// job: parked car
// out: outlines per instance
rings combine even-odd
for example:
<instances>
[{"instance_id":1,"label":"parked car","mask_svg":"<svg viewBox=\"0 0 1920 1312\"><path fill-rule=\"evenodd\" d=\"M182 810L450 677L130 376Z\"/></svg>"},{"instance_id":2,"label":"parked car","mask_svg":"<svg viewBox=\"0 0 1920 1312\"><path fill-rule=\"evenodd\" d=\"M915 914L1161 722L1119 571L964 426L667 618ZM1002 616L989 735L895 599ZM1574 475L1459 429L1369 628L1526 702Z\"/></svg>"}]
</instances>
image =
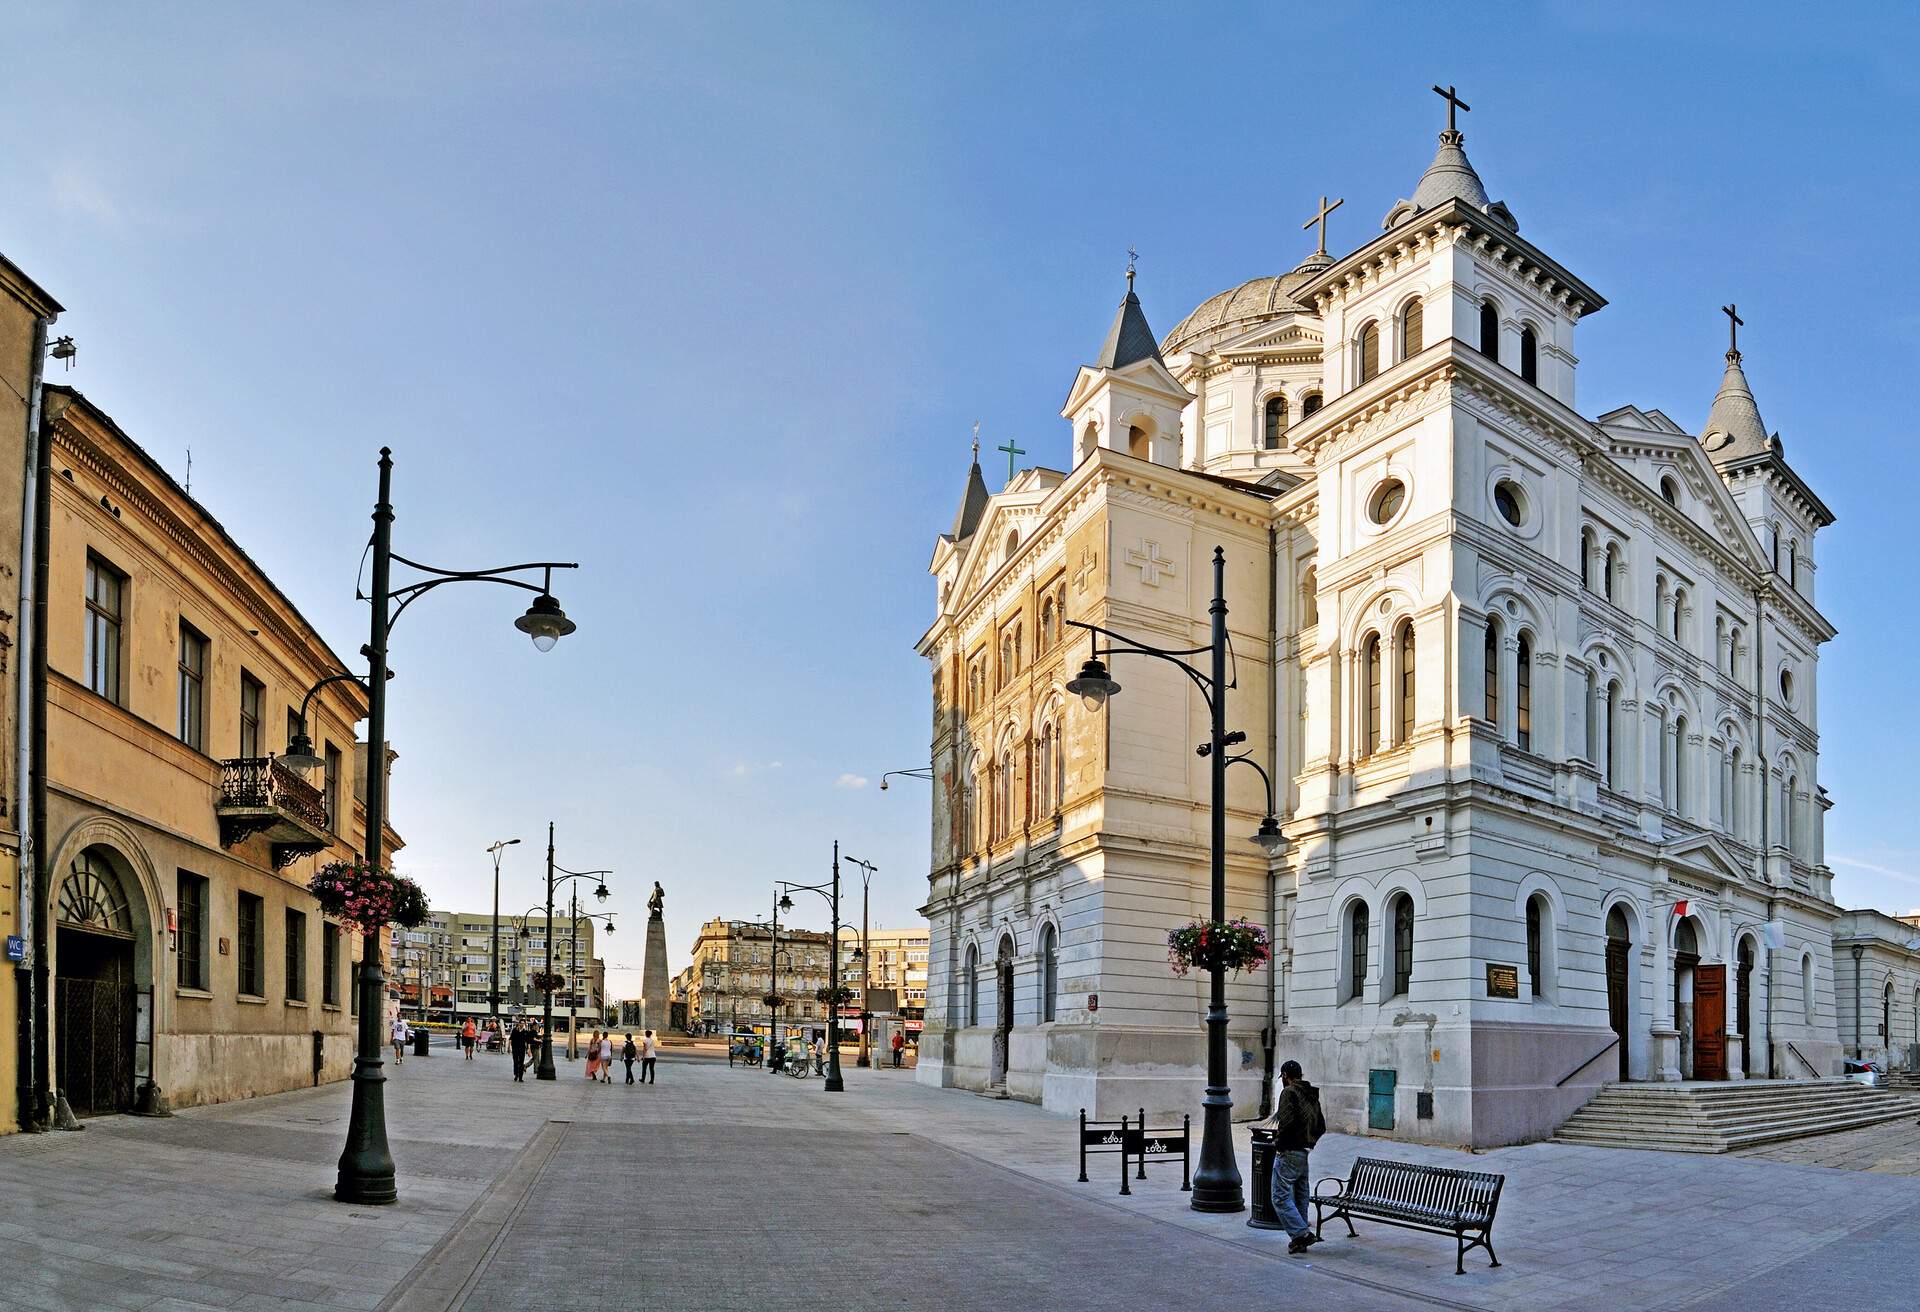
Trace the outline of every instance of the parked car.
<instances>
[{"instance_id":1,"label":"parked car","mask_svg":"<svg viewBox=\"0 0 1920 1312\"><path fill-rule=\"evenodd\" d=\"M1869 1061L1850 1059L1843 1059L1843 1078L1871 1087L1879 1087L1884 1079L1884 1070L1879 1064Z\"/></svg>"}]
</instances>

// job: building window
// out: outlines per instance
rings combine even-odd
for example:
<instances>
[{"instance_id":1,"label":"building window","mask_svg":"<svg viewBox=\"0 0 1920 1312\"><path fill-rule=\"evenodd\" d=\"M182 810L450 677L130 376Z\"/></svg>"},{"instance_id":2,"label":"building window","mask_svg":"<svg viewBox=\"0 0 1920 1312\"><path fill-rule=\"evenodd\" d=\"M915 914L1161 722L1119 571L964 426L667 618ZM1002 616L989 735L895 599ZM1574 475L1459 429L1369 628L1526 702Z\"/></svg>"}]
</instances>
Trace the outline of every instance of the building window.
<instances>
[{"instance_id":1,"label":"building window","mask_svg":"<svg viewBox=\"0 0 1920 1312\"><path fill-rule=\"evenodd\" d=\"M117 704L122 698L122 629L124 614L126 576L90 553L87 559L86 575L87 601L87 640L84 675L87 686L94 692Z\"/></svg>"},{"instance_id":2,"label":"building window","mask_svg":"<svg viewBox=\"0 0 1920 1312\"><path fill-rule=\"evenodd\" d=\"M1594 553L1594 538L1592 530L1583 528L1580 537L1580 556L1579 567L1580 583L1583 590L1592 591L1591 573L1592 569L1592 557Z\"/></svg>"},{"instance_id":3,"label":"building window","mask_svg":"<svg viewBox=\"0 0 1920 1312\"><path fill-rule=\"evenodd\" d=\"M1503 479L1494 488L1494 501L1497 512L1503 520L1513 527L1518 528L1523 526L1525 515L1524 493L1515 481Z\"/></svg>"},{"instance_id":4,"label":"building window","mask_svg":"<svg viewBox=\"0 0 1920 1312\"><path fill-rule=\"evenodd\" d=\"M1684 716L1676 716L1674 724L1673 747L1672 810L1680 817L1690 816L1691 800L1688 785L1688 749L1687 745L1688 723Z\"/></svg>"},{"instance_id":5,"label":"building window","mask_svg":"<svg viewBox=\"0 0 1920 1312\"><path fill-rule=\"evenodd\" d=\"M1301 599L1302 627L1312 627L1318 624L1317 593L1317 569L1310 565L1304 573L1301 586Z\"/></svg>"},{"instance_id":6,"label":"building window","mask_svg":"<svg viewBox=\"0 0 1920 1312\"><path fill-rule=\"evenodd\" d=\"M197 750L204 750L205 726L205 684L208 640L183 620L179 624L178 682L178 721L177 736L183 743Z\"/></svg>"},{"instance_id":7,"label":"building window","mask_svg":"<svg viewBox=\"0 0 1920 1312\"><path fill-rule=\"evenodd\" d=\"M1383 526L1393 520L1405 505L1406 489L1404 483L1394 478L1387 478L1375 489L1369 501L1368 514L1373 523Z\"/></svg>"},{"instance_id":8,"label":"building window","mask_svg":"<svg viewBox=\"0 0 1920 1312\"><path fill-rule=\"evenodd\" d=\"M965 992L964 1009L965 1026L978 1026L978 945L969 945L966 953L963 982Z\"/></svg>"},{"instance_id":9,"label":"building window","mask_svg":"<svg viewBox=\"0 0 1920 1312\"><path fill-rule=\"evenodd\" d=\"M1042 1018L1046 1023L1056 1020L1058 984L1057 930L1049 923L1043 929L1041 938L1042 972Z\"/></svg>"},{"instance_id":10,"label":"building window","mask_svg":"<svg viewBox=\"0 0 1920 1312\"><path fill-rule=\"evenodd\" d=\"M1679 507L1679 494L1678 483L1672 475L1665 475L1660 479L1659 486L1660 495L1670 506Z\"/></svg>"},{"instance_id":11,"label":"building window","mask_svg":"<svg viewBox=\"0 0 1920 1312\"><path fill-rule=\"evenodd\" d=\"M1500 723L1500 637L1497 623L1489 619L1485 630L1483 672L1485 690L1484 709L1484 718L1498 730Z\"/></svg>"},{"instance_id":12,"label":"building window","mask_svg":"<svg viewBox=\"0 0 1920 1312\"><path fill-rule=\"evenodd\" d=\"M1542 997L1542 962L1543 910L1544 898L1537 893L1528 898L1525 909L1527 962L1531 997Z\"/></svg>"},{"instance_id":13,"label":"building window","mask_svg":"<svg viewBox=\"0 0 1920 1312\"><path fill-rule=\"evenodd\" d=\"M242 892L238 894L236 929L237 992L243 995L265 997L264 956L263 898Z\"/></svg>"},{"instance_id":14,"label":"building window","mask_svg":"<svg viewBox=\"0 0 1920 1312\"><path fill-rule=\"evenodd\" d=\"M1287 404L1283 396L1276 395L1269 398L1265 406L1265 420L1264 443L1265 449L1276 450L1281 448L1283 435L1287 427Z\"/></svg>"},{"instance_id":15,"label":"building window","mask_svg":"<svg viewBox=\"0 0 1920 1312\"><path fill-rule=\"evenodd\" d=\"M1361 330L1357 340L1358 362L1358 382L1364 384L1377 376L1380 370L1379 331L1377 323L1369 322Z\"/></svg>"},{"instance_id":16,"label":"building window","mask_svg":"<svg viewBox=\"0 0 1920 1312\"><path fill-rule=\"evenodd\" d=\"M1402 625L1396 641L1399 663L1399 705L1398 724L1395 746L1403 746L1410 741L1415 720L1416 680L1416 657L1415 634L1410 620Z\"/></svg>"},{"instance_id":17,"label":"building window","mask_svg":"<svg viewBox=\"0 0 1920 1312\"><path fill-rule=\"evenodd\" d=\"M261 717L265 686L243 670L240 677L239 737L238 756L244 759L262 757Z\"/></svg>"},{"instance_id":18,"label":"building window","mask_svg":"<svg viewBox=\"0 0 1920 1312\"><path fill-rule=\"evenodd\" d=\"M1615 581L1619 563L1617 544L1610 543L1604 551L1602 585L1602 592L1605 599L1610 602L1615 601Z\"/></svg>"},{"instance_id":19,"label":"building window","mask_svg":"<svg viewBox=\"0 0 1920 1312\"><path fill-rule=\"evenodd\" d=\"M1392 914L1394 939L1393 954L1393 982L1390 996L1401 996L1408 993L1413 962L1414 934L1414 909L1411 897L1403 892L1394 900Z\"/></svg>"},{"instance_id":20,"label":"building window","mask_svg":"<svg viewBox=\"0 0 1920 1312\"><path fill-rule=\"evenodd\" d=\"M285 914L285 995L288 1001L305 1001L307 997L306 978L306 934L307 918L304 912L288 909Z\"/></svg>"},{"instance_id":21,"label":"building window","mask_svg":"<svg viewBox=\"0 0 1920 1312\"><path fill-rule=\"evenodd\" d=\"M341 794L342 753L329 742L324 751L323 792L329 827L336 834L343 832L344 826L340 807Z\"/></svg>"},{"instance_id":22,"label":"building window","mask_svg":"<svg viewBox=\"0 0 1920 1312\"><path fill-rule=\"evenodd\" d=\"M1379 752L1381 744L1381 711L1382 677L1380 639L1378 633L1369 635L1364 648L1363 661L1365 672L1366 695L1364 737L1367 755Z\"/></svg>"},{"instance_id":23,"label":"building window","mask_svg":"<svg viewBox=\"0 0 1920 1312\"><path fill-rule=\"evenodd\" d=\"M323 922L322 935L323 958L322 967L322 1000L325 1005L338 1007L339 1003L339 972L341 941L341 930L339 926L330 922Z\"/></svg>"},{"instance_id":24,"label":"building window","mask_svg":"<svg viewBox=\"0 0 1920 1312\"><path fill-rule=\"evenodd\" d=\"M1797 798L1798 790L1797 775L1788 775L1783 784L1781 798L1781 824L1783 844L1790 856L1797 858L1800 854L1800 836L1798 832Z\"/></svg>"},{"instance_id":25,"label":"building window","mask_svg":"<svg viewBox=\"0 0 1920 1312\"><path fill-rule=\"evenodd\" d=\"M1056 613L1054 599L1050 595L1042 600L1036 646L1036 657L1046 654L1054 645L1056 625Z\"/></svg>"},{"instance_id":26,"label":"building window","mask_svg":"<svg viewBox=\"0 0 1920 1312\"><path fill-rule=\"evenodd\" d=\"M1483 302L1479 311L1479 350L1487 358L1496 362L1499 358L1499 319L1496 307L1490 302Z\"/></svg>"},{"instance_id":27,"label":"building window","mask_svg":"<svg viewBox=\"0 0 1920 1312\"><path fill-rule=\"evenodd\" d=\"M1416 298L1408 302L1403 308L1400 318L1401 358L1405 359L1419 353L1423 348L1423 327L1424 309L1423 302Z\"/></svg>"},{"instance_id":28,"label":"building window","mask_svg":"<svg viewBox=\"0 0 1920 1312\"><path fill-rule=\"evenodd\" d=\"M1798 552L1797 541L1789 540L1787 551L1787 580L1790 587L1797 587L1797 570Z\"/></svg>"},{"instance_id":29,"label":"building window","mask_svg":"<svg viewBox=\"0 0 1920 1312\"><path fill-rule=\"evenodd\" d=\"M1323 402L1322 395L1318 392L1310 392L1303 398L1302 409L1303 417L1312 415L1322 408Z\"/></svg>"},{"instance_id":30,"label":"building window","mask_svg":"<svg viewBox=\"0 0 1920 1312\"><path fill-rule=\"evenodd\" d=\"M185 871L178 871L177 876L177 937L176 944L178 960L177 981L180 988L205 991L208 987L208 879Z\"/></svg>"},{"instance_id":31,"label":"building window","mask_svg":"<svg viewBox=\"0 0 1920 1312\"><path fill-rule=\"evenodd\" d=\"M1369 913L1365 902L1356 899L1349 914L1349 958L1348 999L1357 999L1363 997L1366 974L1369 930Z\"/></svg>"},{"instance_id":32,"label":"building window","mask_svg":"<svg viewBox=\"0 0 1920 1312\"><path fill-rule=\"evenodd\" d=\"M1515 721L1517 744L1522 750L1532 751L1531 724L1531 674L1532 654L1530 637L1524 633L1519 637L1516 667Z\"/></svg>"},{"instance_id":33,"label":"building window","mask_svg":"<svg viewBox=\"0 0 1920 1312\"><path fill-rule=\"evenodd\" d=\"M1803 1013L1805 1021L1810 1024L1814 1023L1816 1015L1816 974L1814 958L1811 953L1803 954L1801 965Z\"/></svg>"},{"instance_id":34,"label":"building window","mask_svg":"<svg viewBox=\"0 0 1920 1312\"><path fill-rule=\"evenodd\" d=\"M1537 366L1537 346L1535 333L1531 327L1523 327L1520 336L1519 346L1520 358L1520 374L1524 382L1537 385L1538 381Z\"/></svg>"}]
</instances>

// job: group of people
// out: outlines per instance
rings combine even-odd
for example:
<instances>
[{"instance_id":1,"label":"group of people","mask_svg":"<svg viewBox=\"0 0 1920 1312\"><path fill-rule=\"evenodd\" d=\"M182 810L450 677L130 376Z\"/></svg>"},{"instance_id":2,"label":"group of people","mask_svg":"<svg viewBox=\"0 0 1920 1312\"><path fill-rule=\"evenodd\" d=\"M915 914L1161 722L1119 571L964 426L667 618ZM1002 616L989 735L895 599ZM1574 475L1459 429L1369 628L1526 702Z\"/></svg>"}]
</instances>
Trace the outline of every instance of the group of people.
<instances>
[{"instance_id":1,"label":"group of people","mask_svg":"<svg viewBox=\"0 0 1920 1312\"><path fill-rule=\"evenodd\" d=\"M595 1030L587 1046L586 1078L611 1084L611 1072L616 1053L625 1066L626 1084L657 1083L656 1072L658 1046L653 1030L647 1029L638 1043L630 1032L625 1035L624 1043L616 1047L612 1033ZM641 1071L637 1081L633 1066L637 1059L641 1064Z\"/></svg>"}]
</instances>

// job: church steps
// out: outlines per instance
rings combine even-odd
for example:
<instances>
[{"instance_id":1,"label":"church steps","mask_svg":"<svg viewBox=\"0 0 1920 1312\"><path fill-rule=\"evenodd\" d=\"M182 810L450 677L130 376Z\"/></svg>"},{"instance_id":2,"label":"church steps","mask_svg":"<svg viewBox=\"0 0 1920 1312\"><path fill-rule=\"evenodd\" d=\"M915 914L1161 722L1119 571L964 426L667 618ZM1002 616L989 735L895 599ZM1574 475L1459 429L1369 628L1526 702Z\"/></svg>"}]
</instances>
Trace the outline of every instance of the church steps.
<instances>
[{"instance_id":1,"label":"church steps","mask_svg":"<svg viewBox=\"0 0 1920 1312\"><path fill-rule=\"evenodd\" d=\"M1920 1099L1839 1080L1669 1085L1609 1085L1563 1125L1554 1137L1557 1141L1602 1146L1711 1153L1725 1152L1760 1144L1866 1126L1920 1114Z\"/></svg>"}]
</instances>

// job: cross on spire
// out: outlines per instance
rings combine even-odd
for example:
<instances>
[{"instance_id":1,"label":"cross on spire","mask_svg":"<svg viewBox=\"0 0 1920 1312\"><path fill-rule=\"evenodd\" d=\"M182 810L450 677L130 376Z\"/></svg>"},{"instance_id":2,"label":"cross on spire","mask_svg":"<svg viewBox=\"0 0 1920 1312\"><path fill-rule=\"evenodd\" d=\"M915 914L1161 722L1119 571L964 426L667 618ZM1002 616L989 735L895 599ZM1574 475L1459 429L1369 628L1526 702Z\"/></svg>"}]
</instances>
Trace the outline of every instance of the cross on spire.
<instances>
[{"instance_id":1,"label":"cross on spire","mask_svg":"<svg viewBox=\"0 0 1920 1312\"><path fill-rule=\"evenodd\" d=\"M1130 293L1132 293L1135 276L1135 267L1137 260L1137 251L1131 243L1127 250L1127 260L1126 277Z\"/></svg>"},{"instance_id":2,"label":"cross on spire","mask_svg":"<svg viewBox=\"0 0 1920 1312\"><path fill-rule=\"evenodd\" d=\"M973 463L977 465L980 446L979 435L982 421L976 420L972 426L973 436L972 447Z\"/></svg>"},{"instance_id":3,"label":"cross on spire","mask_svg":"<svg viewBox=\"0 0 1920 1312\"><path fill-rule=\"evenodd\" d=\"M1431 89L1448 102L1448 120L1447 129L1449 133L1457 132L1456 111L1470 111L1471 107L1457 96L1455 87L1450 84L1443 89L1436 84Z\"/></svg>"},{"instance_id":4,"label":"cross on spire","mask_svg":"<svg viewBox=\"0 0 1920 1312\"><path fill-rule=\"evenodd\" d=\"M1320 200L1320 208L1318 213L1303 224L1303 230L1313 228L1317 223L1320 228L1316 255L1326 256L1326 221L1331 212L1344 204L1344 198L1336 199L1329 204L1328 198L1323 195Z\"/></svg>"},{"instance_id":5,"label":"cross on spire","mask_svg":"<svg viewBox=\"0 0 1920 1312\"><path fill-rule=\"evenodd\" d=\"M1010 437L1008 443L995 449L1008 455L1009 464L1008 483L1010 484L1016 472L1015 458L1019 455L1028 454L1025 450L1017 447Z\"/></svg>"},{"instance_id":6,"label":"cross on spire","mask_svg":"<svg viewBox=\"0 0 1920 1312\"><path fill-rule=\"evenodd\" d=\"M1736 305L1731 303L1722 307L1722 312L1728 316L1730 338L1728 355L1738 355L1737 340L1737 330L1739 326L1744 326L1744 320L1737 315Z\"/></svg>"}]
</instances>

